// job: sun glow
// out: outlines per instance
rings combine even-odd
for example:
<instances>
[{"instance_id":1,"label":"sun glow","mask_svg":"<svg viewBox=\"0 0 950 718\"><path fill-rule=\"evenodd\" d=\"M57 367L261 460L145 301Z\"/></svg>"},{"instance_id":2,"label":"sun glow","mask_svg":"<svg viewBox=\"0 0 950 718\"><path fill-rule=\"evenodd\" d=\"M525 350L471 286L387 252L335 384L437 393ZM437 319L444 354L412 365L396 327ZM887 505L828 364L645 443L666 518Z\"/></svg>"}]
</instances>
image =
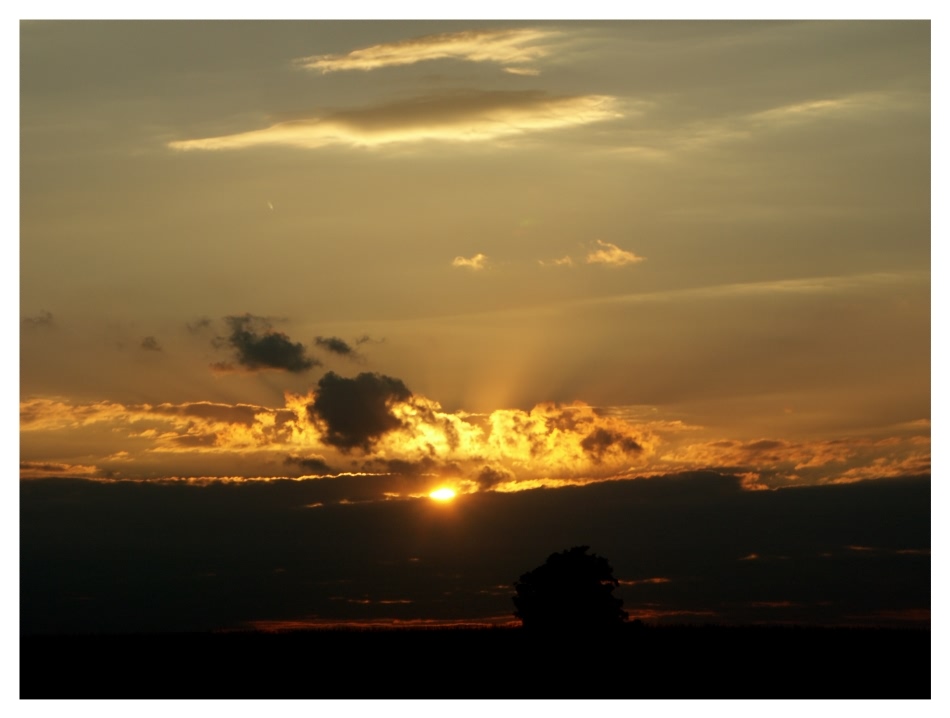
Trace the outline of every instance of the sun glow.
<instances>
[{"instance_id":1,"label":"sun glow","mask_svg":"<svg viewBox=\"0 0 950 718\"><path fill-rule=\"evenodd\" d=\"M437 501L446 502L453 500L456 495L456 491L447 487L442 487L430 492L429 497Z\"/></svg>"}]
</instances>

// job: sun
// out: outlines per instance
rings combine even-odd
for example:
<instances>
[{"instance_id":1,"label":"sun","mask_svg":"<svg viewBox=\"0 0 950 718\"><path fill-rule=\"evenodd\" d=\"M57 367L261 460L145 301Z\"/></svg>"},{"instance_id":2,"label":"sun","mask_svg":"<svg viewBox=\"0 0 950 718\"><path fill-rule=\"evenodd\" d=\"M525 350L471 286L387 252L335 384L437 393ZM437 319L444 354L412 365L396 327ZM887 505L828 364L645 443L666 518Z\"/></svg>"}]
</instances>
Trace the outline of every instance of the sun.
<instances>
[{"instance_id":1,"label":"sun","mask_svg":"<svg viewBox=\"0 0 950 718\"><path fill-rule=\"evenodd\" d=\"M447 502L453 500L456 495L456 491L447 487L441 487L430 492L429 497L440 502Z\"/></svg>"}]
</instances>

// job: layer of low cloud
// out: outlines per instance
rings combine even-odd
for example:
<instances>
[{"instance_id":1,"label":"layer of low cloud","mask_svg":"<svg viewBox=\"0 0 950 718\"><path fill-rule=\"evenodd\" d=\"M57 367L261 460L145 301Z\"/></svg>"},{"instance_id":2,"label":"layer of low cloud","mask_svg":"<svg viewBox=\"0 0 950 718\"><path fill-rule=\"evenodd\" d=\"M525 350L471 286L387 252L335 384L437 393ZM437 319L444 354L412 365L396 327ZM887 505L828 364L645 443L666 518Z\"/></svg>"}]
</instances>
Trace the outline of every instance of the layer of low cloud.
<instances>
[{"instance_id":1,"label":"layer of low cloud","mask_svg":"<svg viewBox=\"0 0 950 718\"><path fill-rule=\"evenodd\" d=\"M300 467L309 474L316 475L330 475L338 473L335 469L331 467L323 456L301 456L291 455L286 458L285 463L289 465Z\"/></svg>"},{"instance_id":2,"label":"layer of low cloud","mask_svg":"<svg viewBox=\"0 0 950 718\"><path fill-rule=\"evenodd\" d=\"M386 67L403 66L427 61L449 59L473 62L502 64L507 72L530 74L537 74L536 70L519 66L550 55L552 48L542 43L562 35L559 31L531 28L479 30L423 36L399 42L374 45L342 54L328 54L299 58L294 62L298 67L315 70L325 73L353 70L369 71Z\"/></svg>"},{"instance_id":3,"label":"layer of low cloud","mask_svg":"<svg viewBox=\"0 0 950 718\"><path fill-rule=\"evenodd\" d=\"M179 150L221 150L280 145L314 149L336 144L363 147L375 147L395 143L434 140L460 142L485 141L532 132L584 125L621 116L617 110L615 98L603 95L558 96L539 91L482 91L467 90L429 95L359 109L340 111L323 116L284 121L263 129L216 137L169 142L169 147Z\"/></svg>"},{"instance_id":4,"label":"layer of low cloud","mask_svg":"<svg viewBox=\"0 0 950 718\"><path fill-rule=\"evenodd\" d=\"M48 475L64 475L58 466L93 465L133 478L180 476L178 467L200 477L213 470L241 481L298 474L338 474L332 467L368 474L398 475L404 479L374 484L379 499L384 491L400 495L425 494L443 476L461 493L522 491L529 488L580 485L614 479L633 479L670 471L721 470L740 477L748 490L929 474L930 468L930 428L927 421L907 422L882 435L794 441L767 436L739 441L667 418L631 416L583 404L540 404L529 410L503 408L484 415L445 411L436 401L414 393L398 378L368 372L349 378L329 372L306 394L287 393L280 407L209 402L134 404L107 402L76 403L56 398L31 398L20 403L22 458L36 463L24 468L24 478L42 476L42 466L50 466ZM46 436L71 436L88 448L81 457L44 451Z\"/></svg>"}]
</instances>

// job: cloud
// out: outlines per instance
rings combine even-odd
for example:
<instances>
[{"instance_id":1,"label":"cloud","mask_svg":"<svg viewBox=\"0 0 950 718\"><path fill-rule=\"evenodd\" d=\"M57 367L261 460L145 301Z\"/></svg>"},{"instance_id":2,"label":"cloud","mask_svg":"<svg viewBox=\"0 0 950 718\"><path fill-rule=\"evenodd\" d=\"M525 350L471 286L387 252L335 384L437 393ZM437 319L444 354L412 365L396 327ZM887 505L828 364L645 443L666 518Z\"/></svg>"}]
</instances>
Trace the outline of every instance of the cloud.
<instances>
[{"instance_id":1,"label":"cloud","mask_svg":"<svg viewBox=\"0 0 950 718\"><path fill-rule=\"evenodd\" d=\"M356 358L359 356L355 349L343 340L337 337L327 337L317 336L314 340L315 345L335 354L350 358ZM358 345L365 342L357 340ZM364 341L368 341L369 337L365 337Z\"/></svg>"},{"instance_id":2,"label":"cloud","mask_svg":"<svg viewBox=\"0 0 950 718\"><path fill-rule=\"evenodd\" d=\"M235 350L237 362L248 371L257 371L273 369L297 373L301 373L322 364L318 360L308 357L303 344L292 342L287 335L272 330L269 320L249 314L241 316L229 316L224 318L231 329L231 334L223 340ZM219 370L231 370L231 365L219 362L211 366Z\"/></svg>"},{"instance_id":3,"label":"cloud","mask_svg":"<svg viewBox=\"0 0 950 718\"><path fill-rule=\"evenodd\" d=\"M213 321L207 317L202 317L190 322L186 323L186 329L191 333L196 334L210 329Z\"/></svg>"},{"instance_id":4,"label":"cloud","mask_svg":"<svg viewBox=\"0 0 950 718\"><path fill-rule=\"evenodd\" d=\"M481 270L485 268L488 257L482 253L478 253L469 259L458 255L452 262L452 267L462 267L469 268L473 270Z\"/></svg>"},{"instance_id":5,"label":"cloud","mask_svg":"<svg viewBox=\"0 0 950 718\"><path fill-rule=\"evenodd\" d=\"M32 317L23 317L21 320L21 327L27 330L43 328L50 328L54 326L53 314L48 311L44 310L37 315Z\"/></svg>"},{"instance_id":6,"label":"cloud","mask_svg":"<svg viewBox=\"0 0 950 718\"><path fill-rule=\"evenodd\" d=\"M411 392L401 380L376 373L363 372L353 379L341 377L333 372L327 372L318 382L317 396L309 408L313 416L322 422L326 429L324 441L345 451L358 447L367 453L374 441L384 434L400 427L402 423L391 411L392 402L409 400Z\"/></svg>"},{"instance_id":7,"label":"cloud","mask_svg":"<svg viewBox=\"0 0 950 718\"><path fill-rule=\"evenodd\" d=\"M332 473L355 448L367 455L359 471L405 477L366 491L365 501L388 491L407 496L432 489L434 478L448 479L459 493L524 491L533 488L588 484L613 479L632 479L674 471L713 470L736 475L748 491L787 486L859 482L863 480L924 475L930 473L930 424L918 421L894 434L805 441L763 437L741 440L710 436L702 428L644 414L583 404L540 404L529 410L503 409L484 414L444 411L438 402L411 392L400 379L369 373L348 380L331 373L321 379L315 391L302 394L285 393L283 405L274 407L210 402L128 404L106 401L78 403L55 397L33 397L20 402L20 434L24 457L64 465L77 463L120 469L126 478L225 475L241 481L280 476L286 455L310 458L316 448L329 466L311 466L315 473ZM80 459L73 452L53 453L48 447L67 437L66 446L90 446ZM123 451L128 459L122 467L110 466ZM43 473L35 466L31 477Z\"/></svg>"},{"instance_id":8,"label":"cloud","mask_svg":"<svg viewBox=\"0 0 950 718\"><path fill-rule=\"evenodd\" d=\"M153 351L157 351L159 352L163 351L157 340L152 336L147 336L142 339L140 346L143 350Z\"/></svg>"},{"instance_id":9,"label":"cloud","mask_svg":"<svg viewBox=\"0 0 950 718\"><path fill-rule=\"evenodd\" d=\"M364 471L380 471L408 477L417 477L423 475L443 475L448 472L458 474L461 470L459 466L453 462L443 464L429 456L425 456L417 461L409 461L402 459L387 459L376 457L364 463L363 467Z\"/></svg>"},{"instance_id":10,"label":"cloud","mask_svg":"<svg viewBox=\"0 0 950 718\"><path fill-rule=\"evenodd\" d=\"M513 481L515 478L514 473L500 465L485 465L478 473L476 477L476 481L481 489L486 490L494 487L500 484Z\"/></svg>"},{"instance_id":11,"label":"cloud","mask_svg":"<svg viewBox=\"0 0 950 718\"><path fill-rule=\"evenodd\" d=\"M363 147L375 147L395 143L433 140L461 142L484 141L531 132L583 125L622 116L615 110L616 98L599 95L558 96L539 91L488 91L460 90L429 95L359 109L339 111L320 117L309 117L281 122L266 128L231 135L169 142L169 148L180 150L219 150L280 145L314 149L336 144Z\"/></svg>"},{"instance_id":12,"label":"cloud","mask_svg":"<svg viewBox=\"0 0 950 718\"><path fill-rule=\"evenodd\" d=\"M285 463L289 465L294 465L305 469L308 473L322 475L331 475L338 472L330 466L322 456L312 456L302 457L291 455L286 458Z\"/></svg>"},{"instance_id":13,"label":"cloud","mask_svg":"<svg viewBox=\"0 0 950 718\"><path fill-rule=\"evenodd\" d=\"M82 477L89 478L99 476L101 473L98 467L94 465L71 464L62 462L20 461L20 479L55 477L73 477L78 478Z\"/></svg>"},{"instance_id":14,"label":"cloud","mask_svg":"<svg viewBox=\"0 0 950 718\"><path fill-rule=\"evenodd\" d=\"M600 248L589 253L586 258L586 262L590 264L595 263L619 266L643 261L645 257L640 257L631 252L621 249L615 245L598 239L596 243Z\"/></svg>"},{"instance_id":15,"label":"cloud","mask_svg":"<svg viewBox=\"0 0 950 718\"><path fill-rule=\"evenodd\" d=\"M329 54L299 58L294 61L297 66L326 73L351 70L367 71L387 67L410 65L420 62L444 59L452 59L473 62L487 62L506 65L527 63L547 56L553 49L537 43L559 36L561 32L532 28L468 31L424 36L399 42L376 45L337 55ZM507 72L519 72L517 68L504 67ZM521 70L527 74L531 70Z\"/></svg>"},{"instance_id":16,"label":"cloud","mask_svg":"<svg viewBox=\"0 0 950 718\"><path fill-rule=\"evenodd\" d=\"M574 267L574 261L568 254L563 257L558 259L548 260L539 260L539 264L542 266L555 266Z\"/></svg>"},{"instance_id":17,"label":"cloud","mask_svg":"<svg viewBox=\"0 0 950 718\"><path fill-rule=\"evenodd\" d=\"M714 468L734 472L743 478L743 487L754 490L794 484L843 483L862 480L926 474L930 472L930 436L928 435L890 436L883 438L856 437L811 441L793 441L773 439L759 439L745 442L727 439L672 447L662 458L666 466L680 470Z\"/></svg>"},{"instance_id":18,"label":"cloud","mask_svg":"<svg viewBox=\"0 0 950 718\"><path fill-rule=\"evenodd\" d=\"M536 76L540 74L539 70L532 68L527 68L505 67L504 72L515 75L526 76Z\"/></svg>"},{"instance_id":19,"label":"cloud","mask_svg":"<svg viewBox=\"0 0 950 718\"><path fill-rule=\"evenodd\" d=\"M880 117L889 112L901 112L928 107L926 97L899 91L861 92L835 97L818 97L798 102L782 104L751 112L740 112L720 118L705 117L680 124L674 123L637 132L635 143L611 151L642 159L683 159L689 152L713 149L724 145L772 138L779 134L805 130L819 124L830 128L834 122L852 122L859 116L864 123L871 117Z\"/></svg>"},{"instance_id":20,"label":"cloud","mask_svg":"<svg viewBox=\"0 0 950 718\"><path fill-rule=\"evenodd\" d=\"M594 458L595 462L600 463L611 453L624 455L641 453L643 449L639 443L629 436L615 431L611 431L602 427L598 427L588 435L580 442L580 446Z\"/></svg>"}]
</instances>

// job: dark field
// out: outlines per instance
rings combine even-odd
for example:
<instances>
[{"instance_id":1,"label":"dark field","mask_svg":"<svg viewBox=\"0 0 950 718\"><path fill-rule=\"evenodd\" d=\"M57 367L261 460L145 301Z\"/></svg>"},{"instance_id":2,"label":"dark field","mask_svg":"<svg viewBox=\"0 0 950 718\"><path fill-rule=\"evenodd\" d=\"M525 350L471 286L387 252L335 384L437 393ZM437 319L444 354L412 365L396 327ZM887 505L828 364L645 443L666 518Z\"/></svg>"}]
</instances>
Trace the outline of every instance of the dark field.
<instances>
[{"instance_id":1,"label":"dark field","mask_svg":"<svg viewBox=\"0 0 950 718\"><path fill-rule=\"evenodd\" d=\"M530 636L519 629L333 630L282 633L224 633L138 635L21 636L20 698L269 698L273 699L466 698L704 699L861 698L929 699L931 691L930 631L922 630L847 628L681 626L654 627L629 625L612 637Z\"/></svg>"}]
</instances>

